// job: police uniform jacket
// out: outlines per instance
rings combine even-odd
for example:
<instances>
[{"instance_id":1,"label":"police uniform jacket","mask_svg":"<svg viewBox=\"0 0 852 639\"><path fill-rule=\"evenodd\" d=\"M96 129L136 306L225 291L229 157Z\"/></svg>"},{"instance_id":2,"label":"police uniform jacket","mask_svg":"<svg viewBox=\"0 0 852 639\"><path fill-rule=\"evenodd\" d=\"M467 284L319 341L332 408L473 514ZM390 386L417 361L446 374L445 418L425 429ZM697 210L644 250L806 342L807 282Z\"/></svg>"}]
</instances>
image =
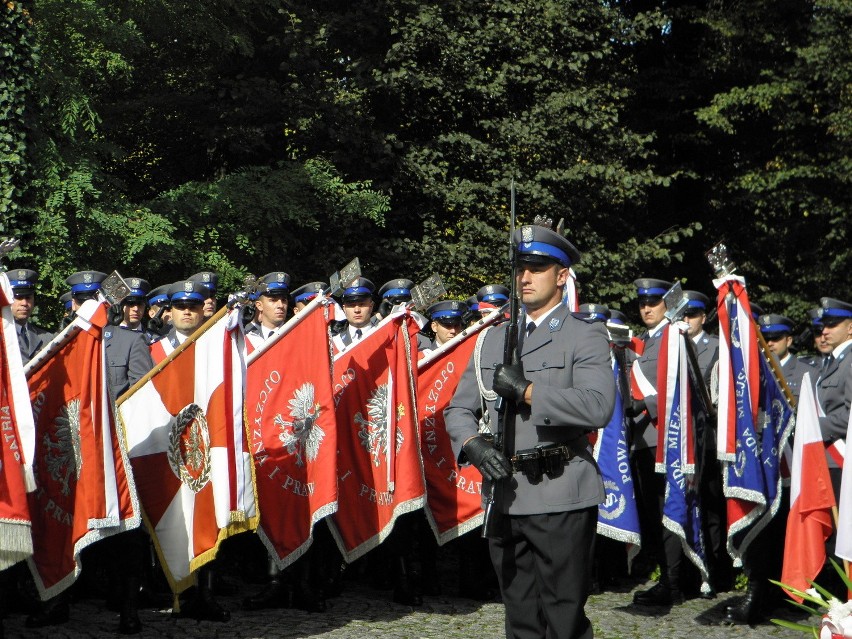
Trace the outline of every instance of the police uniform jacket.
<instances>
[{"instance_id":1,"label":"police uniform jacket","mask_svg":"<svg viewBox=\"0 0 852 639\"><path fill-rule=\"evenodd\" d=\"M106 352L106 358L109 369L110 397L114 401L153 368L153 364L148 345L142 332L114 326L107 326L104 331L104 340Z\"/></svg>"},{"instance_id":2,"label":"police uniform jacket","mask_svg":"<svg viewBox=\"0 0 852 639\"><path fill-rule=\"evenodd\" d=\"M802 379L805 373L809 371L812 384L818 379L819 369L791 355L781 367L781 371L790 390L794 397L798 399L800 392Z\"/></svg>"},{"instance_id":3,"label":"police uniform jacket","mask_svg":"<svg viewBox=\"0 0 852 639\"><path fill-rule=\"evenodd\" d=\"M20 334L18 334L18 338L22 362L24 366L34 357L36 353L46 346L53 338L54 334L42 328L31 323L27 323L26 326L29 347L25 349L21 343ZM20 328L16 324L16 331Z\"/></svg>"},{"instance_id":4,"label":"police uniform jacket","mask_svg":"<svg viewBox=\"0 0 852 639\"><path fill-rule=\"evenodd\" d=\"M567 308L560 305L521 343L521 358L526 378L533 383L531 406L523 404L519 407L515 431L515 451L534 448L539 445L565 444L576 454L565 465L561 474L550 477L546 475L534 485L524 474L515 473L498 493L495 506L502 512L514 515L524 515L579 510L599 504L605 496L599 472L587 445L586 432L606 426L614 408L615 390L606 331L601 324L590 324L571 315ZM480 361L473 356L444 415L455 455L460 456L463 443L478 433L478 419L481 403L475 368L480 366L484 388L491 393L495 366L502 362L505 332L502 326L491 329L484 335ZM485 401L492 425L496 426L498 418L494 401Z\"/></svg>"},{"instance_id":5,"label":"police uniform jacket","mask_svg":"<svg viewBox=\"0 0 852 639\"><path fill-rule=\"evenodd\" d=\"M846 349L836 357L821 374L816 385L817 398L826 416L818 418L824 442L831 442L846 437L850 411L850 401L852 401L852 341L846 343ZM834 465L833 460L829 458L830 465Z\"/></svg>"},{"instance_id":6,"label":"police uniform jacket","mask_svg":"<svg viewBox=\"0 0 852 639\"><path fill-rule=\"evenodd\" d=\"M633 449L643 449L657 446L657 431L655 427L657 420L657 403L656 396L646 399L646 412L634 418L632 430ZM631 367L639 367L644 376L655 390L657 389L657 368L659 356L660 343L663 327L661 326L652 337L647 332L641 337L645 345L643 353L634 360Z\"/></svg>"},{"instance_id":7,"label":"police uniform jacket","mask_svg":"<svg viewBox=\"0 0 852 639\"><path fill-rule=\"evenodd\" d=\"M719 354L719 338L703 331L698 337L698 339L693 341L695 348L698 362L705 384L709 386L713 368L718 360Z\"/></svg>"}]
</instances>

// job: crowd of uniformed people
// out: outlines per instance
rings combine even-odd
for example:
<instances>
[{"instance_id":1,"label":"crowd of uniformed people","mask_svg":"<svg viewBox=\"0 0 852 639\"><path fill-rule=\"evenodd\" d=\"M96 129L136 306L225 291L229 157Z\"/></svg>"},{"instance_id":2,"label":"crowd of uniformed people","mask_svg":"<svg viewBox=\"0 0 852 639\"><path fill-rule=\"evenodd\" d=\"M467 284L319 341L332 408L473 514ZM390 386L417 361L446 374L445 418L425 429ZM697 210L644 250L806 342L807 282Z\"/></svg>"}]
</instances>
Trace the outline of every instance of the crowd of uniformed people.
<instances>
[{"instance_id":1,"label":"crowd of uniformed people","mask_svg":"<svg viewBox=\"0 0 852 639\"><path fill-rule=\"evenodd\" d=\"M576 313L568 313L560 298L568 268L579 259L579 252L560 235L538 227L515 239L521 249L516 263L518 294L527 313L520 364L490 366L495 394L517 403L521 424L558 415L565 427L551 444L561 451L565 471L594 483L596 467L582 448L586 432L605 426L612 409L606 380L599 383L580 362L594 362L594 375L604 375L600 358L609 354L604 325L628 324L626 313L600 303L582 304ZM715 450L704 451L701 493L711 587L701 590L698 575L684 555L679 538L660 524L664 476L654 471L657 414L655 402L634 398L625 403L631 426L631 456L642 529L642 551L632 564L632 579L648 577L657 565L660 579L653 587L633 594L636 606L673 606L695 595L710 598L734 587L735 573L726 549L725 499ZM139 277L125 277L130 289L104 334L113 401L213 317L222 297L215 272L201 272L177 282L154 287ZM755 320L794 395L798 395L803 374L809 372L826 419L822 423L826 440L844 437L849 413L852 366L848 353L852 338L852 304L825 296L804 322L765 311L752 301ZM348 572L366 574L373 586L392 588L394 601L413 606L444 588L437 567L439 550L421 512L400 518L393 536ZM294 606L319 613L344 586L344 568L327 528L317 526L314 550L282 573L269 559L264 586L243 599L246 610ZM596 518L599 490L591 487L582 504L518 508L532 500L514 483L514 505L506 507L502 521L513 544L490 542L493 562L512 553L521 571L542 570L522 558L537 551L537 535L555 535L567 525L582 540ZM160 601L166 592L151 565L153 555L147 538L140 532L132 542L121 542L136 559L121 562L122 574L114 575L94 553L84 554L83 587L95 582L86 572L106 575L110 604L120 612L120 633L139 633L138 606ZM580 612L569 631L551 633L560 622L543 594L517 614L543 618L524 628L516 618L507 621L508 636L592 636L581 609L590 588L604 588L629 574L623 545L598 537L596 571L570 570L588 583L579 586ZM370 280L361 277L347 284L338 300L344 318L332 324L332 342L338 351L367 336L394 305L411 301L412 280L395 278L377 289ZM785 515L784 508L745 558L744 571L749 580L745 596L726 611L731 624L759 622L782 596L767 580L779 578ZM244 322L249 348L255 347L328 286L323 281L294 286L285 271L263 275ZM427 323L417 341L420 351L438 348L485 313L501 309L509 302L509 288L492 283L464 301L439 300L425 310ZM488 601L502 592L508 615L514 586L492 568L487 544L476 530L447 545L458 552L458 587L460 595ZM642 349L627 359L655 386L660 331L666 323L663 296L673 283L651 277L635 280ZM38 273L27 268L9 268L8 274L15 297L12 306L22 358L26 365L55 334L33 323ZM700 291L689 291L685 318L705 383L712 393L720 340L706 330L715 313L715 300ZM202 569L194 592L182 602L180 615L225 622L230 615L216 600L216 593L231 590L237 582L225 558ZM482 445L474 430L453 437L459 460L474 463L495 486L516 472L510 460ZM68 277L69 291L60 298L68 319L83 302L98 295L105 273L83 270ZM481 418L487 393L463 382L447 418L447 429L463 430L464 419ZM544 340L538 353L555 353L557 339L570 340L589 349L558 354L573 365L573 376L558 380L549 363L536 361L537 340ZM69 595L32 607L26 625L35 627L68 621ZM265 550L239 536L222 551L251 554L255 566ZM539 524L536 513L573 516L573 523ZM581 411L601 415L585 426L577 415ZM705 432L716 428L707 415L698 415ZM830 469L835 491L839 493L840 468ZM590 556L594 539L573 550ZM567 417L558 414L557 401L569 407ZM545 393L562 384L564 388L550 399ZM559 477L544 478L556 489ZM571 557L556 560L573 567Z\"/></svg>"}]
</instances>

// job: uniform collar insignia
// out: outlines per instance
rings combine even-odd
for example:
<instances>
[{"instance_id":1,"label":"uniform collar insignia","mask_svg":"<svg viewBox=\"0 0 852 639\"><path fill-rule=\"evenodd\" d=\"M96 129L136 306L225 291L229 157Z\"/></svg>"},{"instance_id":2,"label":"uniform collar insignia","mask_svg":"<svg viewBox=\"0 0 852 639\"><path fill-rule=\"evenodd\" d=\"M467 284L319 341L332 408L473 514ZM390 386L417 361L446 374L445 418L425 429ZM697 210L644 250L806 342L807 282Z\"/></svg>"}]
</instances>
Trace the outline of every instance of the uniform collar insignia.
<instances>
[{"instance_id":1,"label":"uniform collar insignia","mask_svg":"<svg viewBox=\"0 0 852 639\"><path fill-rule=\"evenodd\" d=\"M557 318L551 318L549 322L549 327L552 333L554 331L559 327L561 321Z\"/></svg>"}]
</instances>

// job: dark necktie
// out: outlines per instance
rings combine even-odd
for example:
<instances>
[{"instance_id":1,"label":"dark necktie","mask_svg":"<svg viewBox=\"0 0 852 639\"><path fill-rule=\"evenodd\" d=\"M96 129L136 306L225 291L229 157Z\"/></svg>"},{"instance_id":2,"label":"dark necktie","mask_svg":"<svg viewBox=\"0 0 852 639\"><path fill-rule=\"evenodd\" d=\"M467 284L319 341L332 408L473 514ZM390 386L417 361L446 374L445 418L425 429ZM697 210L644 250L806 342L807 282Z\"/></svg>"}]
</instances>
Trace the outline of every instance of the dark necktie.
<instances>
[{"instance_id":1,"label":"dark necktie","mask_svg":"<svg viewBox=\"0 0 852 639\"><path fill-rule=\"evenodd\" d=\"M28 331L26 326L22 326L19 335L19 344L23 352L29 354L30 342L29 344Z\"/></svg>"},{"instance_id":2,"label":"dark necktie","mask_svg":"<svg viewBox=\"0 0 852 639\"><path fill-rule=\"evenodd\" d=\"M355 336L356 340L360 340L362 336L362 331L360 328L355 330Z\"/></svg>"},{"instance_id":3,"label":"dark necktie","mask_svg":"<svg viewBox=\"0 0 852 639\"><path fill-rule=\"evenodd\" d=\"M834 361L834 357L833 353L831 353L824 358L821 373L824 374Z\"/></svg>"},{"instance_id":4,"label":"dark necktie","mask_svg":"<svg viewBox=\"0 0 852 639\"><path fill-rule=\"evenodd\" d=\"M526 329L526 336L529 337L536 328L536 323L532 321L531 321L527 324Z\"/></svg>"}]
</instances>

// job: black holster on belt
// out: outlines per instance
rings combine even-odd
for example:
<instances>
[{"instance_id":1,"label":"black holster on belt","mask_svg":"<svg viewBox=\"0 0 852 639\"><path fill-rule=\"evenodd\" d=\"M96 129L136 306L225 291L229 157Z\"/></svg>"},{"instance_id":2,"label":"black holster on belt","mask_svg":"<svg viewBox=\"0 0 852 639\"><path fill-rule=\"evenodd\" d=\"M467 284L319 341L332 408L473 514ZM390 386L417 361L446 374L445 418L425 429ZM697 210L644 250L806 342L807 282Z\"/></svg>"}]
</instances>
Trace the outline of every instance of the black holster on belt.
<instances>
[{"instance_id":1,"label":"black holster on belt","mask_svg":"<svg viewBox=\"0 0 852 639\"><path fill-rule=\"evenodd\" d=\"M532 483L538 483L545 474L550 478L559 476L562 472L566 463L577 454L567 445L563 444L546 445L538 446L534 448L519 450L511 459L513 470L524 475Z\"/></svg>"}]
</instances>

